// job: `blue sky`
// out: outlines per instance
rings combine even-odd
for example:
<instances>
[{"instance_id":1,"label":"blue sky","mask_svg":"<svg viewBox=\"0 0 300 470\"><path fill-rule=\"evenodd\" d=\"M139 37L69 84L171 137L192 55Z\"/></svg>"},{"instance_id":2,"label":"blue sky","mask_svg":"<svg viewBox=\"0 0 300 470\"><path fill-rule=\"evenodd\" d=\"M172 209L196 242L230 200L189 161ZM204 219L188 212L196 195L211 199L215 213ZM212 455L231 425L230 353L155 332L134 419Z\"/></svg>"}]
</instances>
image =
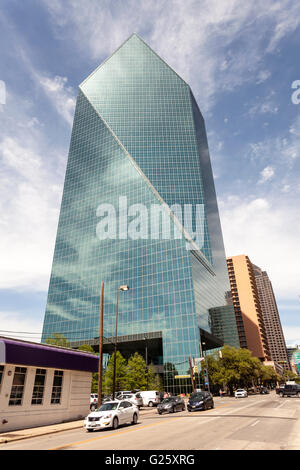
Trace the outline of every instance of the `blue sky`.
<instances>
[{"instance_id":1,"label":"blue sky","mask_svg":"<svg viewBox=\"0 0 300 470\"><path fill-rule=\"evenodd\" d=\"M0 79L6 90L5 100L0 96L0 201L1 209L0 232L0 330L21 332L19 337L39 340L38 334L29 335L22 332L41 332L44 314L75 103L78 85L133 32L137 33L180 75L190 84L205 118L227 256L247 254L253 263L267 271L273 284L287 343L300 343L300 243L300 104L292 103L292 83L300 79L299 45L300 41L300 3L288 0L241 1L237 0L160 1L120 0L2 0L0 14L0 40L1 46Z\"/></svg>"}]
</instances>

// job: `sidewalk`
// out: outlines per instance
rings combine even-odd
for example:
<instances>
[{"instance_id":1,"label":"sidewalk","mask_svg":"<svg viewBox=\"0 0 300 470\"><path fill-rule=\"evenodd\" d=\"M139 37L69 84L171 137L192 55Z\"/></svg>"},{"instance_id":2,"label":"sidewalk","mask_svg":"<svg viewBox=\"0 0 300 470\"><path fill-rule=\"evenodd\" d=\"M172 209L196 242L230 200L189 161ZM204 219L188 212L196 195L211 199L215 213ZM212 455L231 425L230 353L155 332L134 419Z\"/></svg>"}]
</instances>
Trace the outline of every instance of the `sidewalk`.
<instances>
[{"instance_id":1,"label":"sidewalk","mask_svg":"<svg viewBox=\"0 0 300 470\"><path fill-rule=\"evenodd\" d=\"M60 432L70 430L76 429L83 428L84 424L84 420L82 418L81 420L44 426L33 428L29 428L21 430L12 431L5 433L5 432L0 434L0 444L3 444L15 441L31 438L33 437L46 435ZM153 412L157 408L149 408L140 410L140 416Z\"/></svg>"}]
</instances>

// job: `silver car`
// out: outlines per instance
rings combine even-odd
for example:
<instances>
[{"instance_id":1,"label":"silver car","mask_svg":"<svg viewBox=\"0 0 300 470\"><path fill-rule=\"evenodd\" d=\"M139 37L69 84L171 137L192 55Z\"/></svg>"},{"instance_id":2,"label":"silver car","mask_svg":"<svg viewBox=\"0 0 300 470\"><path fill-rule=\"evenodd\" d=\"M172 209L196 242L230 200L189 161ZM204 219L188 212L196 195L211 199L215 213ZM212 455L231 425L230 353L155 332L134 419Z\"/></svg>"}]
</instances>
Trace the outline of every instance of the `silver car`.
<instances>
[{"instance_id":1,"label":"silver car","mask_svg":"<svg viewBox=\"0 0 300 470\"><path fill-rule=\"evenodd\" d=\"M143 400L139 392L135 393L132 393L124 395L122 395L122 399L125 399L129 401L139 408L141 408L143 405Z\"/></svg>"}]
</instances>

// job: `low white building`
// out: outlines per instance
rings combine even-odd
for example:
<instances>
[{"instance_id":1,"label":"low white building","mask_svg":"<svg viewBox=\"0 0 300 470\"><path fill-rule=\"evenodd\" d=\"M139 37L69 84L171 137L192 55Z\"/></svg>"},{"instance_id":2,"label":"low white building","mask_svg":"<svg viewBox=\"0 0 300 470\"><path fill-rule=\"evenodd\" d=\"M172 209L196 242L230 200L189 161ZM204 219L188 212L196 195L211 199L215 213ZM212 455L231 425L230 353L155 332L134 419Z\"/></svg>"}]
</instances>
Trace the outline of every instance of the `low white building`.
<instances>
[{"instance_id":1,"label":"low white building","mask_svg":"<svg viewBox=\"0 0 300 470\"><path fill-rule=\"evenodd\" d=\"M0 433L21 429L65 422L84 418L89 412L92 374L98 370L98 357L88 353L60 347L16 340L8 338L0 337Z\"/></svg>"}]
</instances>

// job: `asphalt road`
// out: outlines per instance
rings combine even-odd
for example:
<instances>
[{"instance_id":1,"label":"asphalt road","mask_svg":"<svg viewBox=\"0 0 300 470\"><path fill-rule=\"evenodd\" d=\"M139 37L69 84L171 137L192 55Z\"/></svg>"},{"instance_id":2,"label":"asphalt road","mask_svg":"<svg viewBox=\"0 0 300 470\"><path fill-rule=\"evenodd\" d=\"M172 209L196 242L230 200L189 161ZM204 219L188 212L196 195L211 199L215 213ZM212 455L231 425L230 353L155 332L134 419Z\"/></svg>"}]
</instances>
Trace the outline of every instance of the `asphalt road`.
<instances>
[{"instance_id":1,"label":"asphalt road","mask_svg":"<svg viewBox=\"0 0 300 470\"><path fill-rule=\"evenodd\" d=\"M108 429L87 433L83 428L65 431L50 435L37 437L0 445L0 450L133 450L267 450L300 450L300 398L279 398L274 392L269 395L258 395L238 399L226 397L215 399L215 409L199 412L179 412L175 414L159 416L155 409L140 416L139 423L134 426L130 425L122 426L115 430Z\"/></svg>"}]
</instances>

